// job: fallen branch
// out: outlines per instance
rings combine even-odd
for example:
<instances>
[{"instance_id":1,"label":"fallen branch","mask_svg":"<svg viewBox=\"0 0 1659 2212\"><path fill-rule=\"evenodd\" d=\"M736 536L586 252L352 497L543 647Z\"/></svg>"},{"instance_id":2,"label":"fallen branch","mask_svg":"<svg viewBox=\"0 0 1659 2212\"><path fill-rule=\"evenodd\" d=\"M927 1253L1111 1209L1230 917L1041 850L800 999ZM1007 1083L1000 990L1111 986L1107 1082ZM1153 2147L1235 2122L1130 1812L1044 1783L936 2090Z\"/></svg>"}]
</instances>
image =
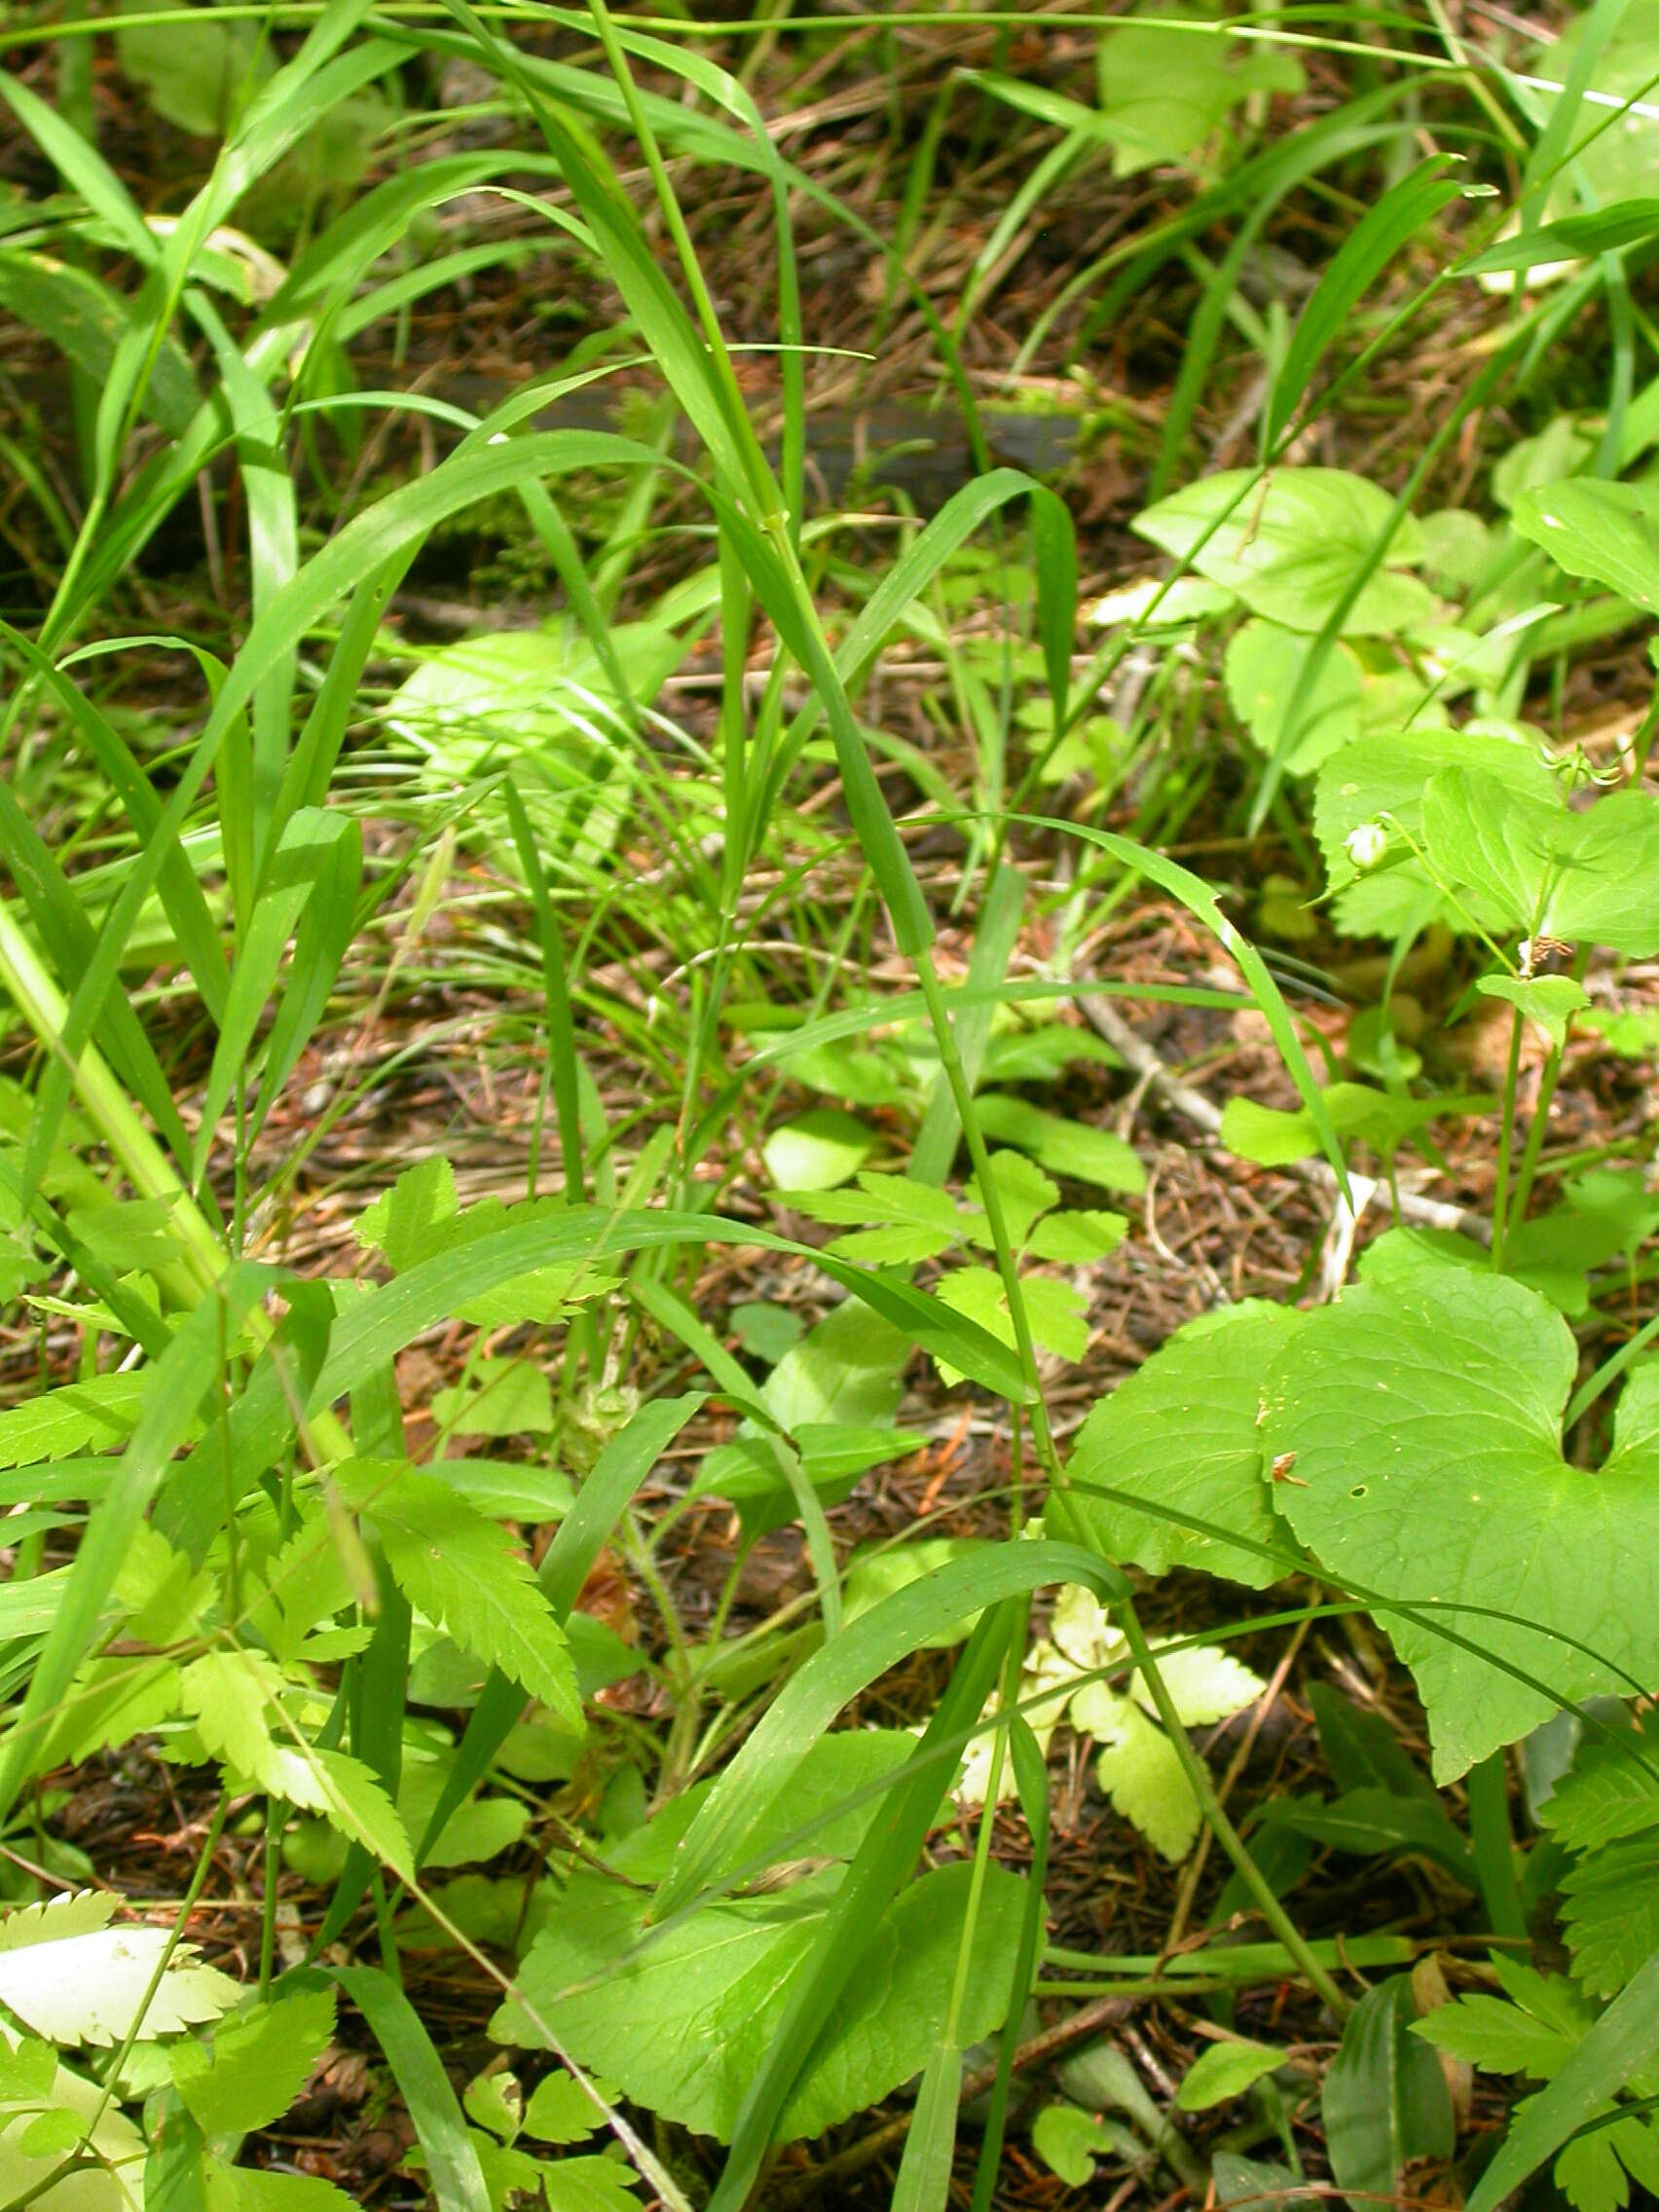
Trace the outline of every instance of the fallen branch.
<instances>
[{"instance_id":1,"label":"fallen branch","mask_svg":"<svg viewBox=\"0 0 1659 2212\"><path fill-rule=\"evenodd\" d=\"M1083 995L1075 1002L1094 1031L1115 1049L1145 1087L1157 1092L1167 1105L1219 1143L1222 1112L1210 1099L1175 1075L1105 999ZM1396 1195L1400 1218L1424 1227L1459 1234L1489 1244L1491 1226L1475 1212L1403 1188ZM1342 1197L1333 1169L1323 1160L1292 1163L1279 1170L1330 1193L1337 1200L1338 1216L1333 1228L1343 1245L1345 1265L1358 1218ZM1350 1176L1361 1213L1373 1196L1389 1188L1362 1177Z\"/></svg>"}]
</instances>

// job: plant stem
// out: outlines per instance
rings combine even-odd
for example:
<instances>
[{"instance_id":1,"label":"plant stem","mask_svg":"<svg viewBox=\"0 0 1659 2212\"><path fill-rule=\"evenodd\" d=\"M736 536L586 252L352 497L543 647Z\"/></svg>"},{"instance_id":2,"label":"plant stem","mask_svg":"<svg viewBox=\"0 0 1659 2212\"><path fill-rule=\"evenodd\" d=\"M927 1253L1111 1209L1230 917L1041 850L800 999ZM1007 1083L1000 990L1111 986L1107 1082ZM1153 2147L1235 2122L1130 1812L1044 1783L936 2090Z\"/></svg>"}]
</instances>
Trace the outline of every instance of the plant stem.
<instances>
[{"instance_id":1,"label":"plant stem","mask_svg":"<svg viewBox=\"0 0 1659 2212\"><path fill-rule=\"evenodd\" d=\"M1007 1224L932 954L925 949L915 956L915 964L940 1056L977 1180L1023 1373L1032 1394L1029 1412L1033 1443L1050 1487L1051 1502L1060 1507L1080 1543L1096 1550L1066 1495L1066 1482L1043 1398L1035 1351ZM1114 1607L1136 1666L1148 1687L1176 1756L1210 1829L1257 1901L1267 1925L1286 1948L1308 1982L1341 2019L1351 2009L1347 1998L1315 1956L1265 1878L1221 1805L1206 1766L1193 1746L1138 1621L1132 1599L1125 1595Z\"/></svg>"},{"instance_id":2,"label":"plant stem","mask_svg":"<svg viewBox=\"0 0 1659 2212\"><path fill-rule=\"evenodd\" d=\"M1516 1877L1508 1805L1506 1753L1499 1749L1470 1770L1467 1787L1470 1826L1477 1875L1490 1925L1496 1935L1513 1938L1527 1936L1526 1913Z\"/></svg>"},{"instance_id":3,"label":"plant stem","mask_svg":"<svg viewBox=\"0 0 1659 2212\"><path fill-rule=\"evenodd\" d=\"M1512 1014L1511 1033L1502 1093L1501 1122L1495 1167L1493 1206L1493 1238L1490 1262L1494 1272L1502 1270L1507 1229L1509 1180L1520 1056L1525 1018L1519 1006Z\"/></svg>"}]
</instances>

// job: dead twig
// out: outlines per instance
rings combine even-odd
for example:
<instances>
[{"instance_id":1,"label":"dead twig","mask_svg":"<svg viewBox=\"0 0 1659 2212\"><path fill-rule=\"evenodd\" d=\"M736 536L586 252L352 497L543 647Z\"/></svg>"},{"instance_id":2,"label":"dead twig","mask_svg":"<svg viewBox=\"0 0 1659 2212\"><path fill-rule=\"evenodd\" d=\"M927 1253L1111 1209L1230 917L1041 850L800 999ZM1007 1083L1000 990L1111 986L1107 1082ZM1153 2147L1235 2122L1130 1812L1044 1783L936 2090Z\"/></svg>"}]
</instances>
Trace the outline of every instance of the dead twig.
<instances>
[{"instance_id":1,"label":"dead twig","mask_svg":"<svg viewBox=\"0 0 1659 2212\"><path fill-rule=\"evenodd\" d=\"M1075 1002L1092 1029L1117 1051L1143 1087L1157 1092L1167 1105L1219 1143L1222 1112L1213 1102L1167 1068L1156 1052L1106 1000L1084 994ZM1400 1218L1422 1226L1459 1234L1490 1243L1491 1227L1473 1211L1404 1189L1396 1194ZM1280 1170L1332 1194L1344 1215L1348 1211L1332 1168L1323 1160L1294 1163ZM1351 1251L1352 1232L1365 1205L1382 1186L1360 1177L1349 1178L1358 1205L1350 1220L1340 1221L1336 1242Z\"/></svg>"}]
</instances>

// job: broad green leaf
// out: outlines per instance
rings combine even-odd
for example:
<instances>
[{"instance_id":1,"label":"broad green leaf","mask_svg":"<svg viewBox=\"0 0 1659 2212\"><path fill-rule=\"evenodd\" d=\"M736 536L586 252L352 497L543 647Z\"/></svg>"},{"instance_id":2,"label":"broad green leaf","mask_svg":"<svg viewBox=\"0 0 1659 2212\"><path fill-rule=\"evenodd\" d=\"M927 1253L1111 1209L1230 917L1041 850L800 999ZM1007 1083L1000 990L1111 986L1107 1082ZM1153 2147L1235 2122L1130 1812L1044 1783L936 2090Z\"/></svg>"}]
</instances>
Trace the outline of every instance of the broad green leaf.
<instances>
[{"instance_id":1,"label":"broad green leaf","mask_svg":"<svg viewBox=\"0 0 1659 2212\"><path fill-rule=\"evenodd\" d=\"M1289 1453L1297 1481L1274 1486L1274 1503L1325 1569L1371 1590L1427 1708L1437 1779L1446 1781L1531 1729L1561 1704L1659 1680L1659 1453L1648 1434L1620 1439L1600 1473L1568 1467L1561 1457L1560 1419L1576 1369L1576 1348L1564 1321L1532 1291L1493 1275L1439 1267L1351 1289L1338 1305L1312 1313L1268 1374L1262 1448L1272 1458ZM1538 1690L1489 1664L1487 1651L1548 1685ZM1387 1599L1444 1609L1388 1616ZM1436 1634L1440 1619L1475 1649Z\"/></svg>"},{"instance_id":2,"label":"broad green leaf","mask_svg":"<svg viewBox=\"0 0 1659 2212\"><path fill-rule=\"evenodd\" d=\"M1326 2076L1322 2095L1322 2120L1332 2173L1356 2212L1366 2212L1378 2196L1392 2197L1401 2193L1407 2163L1419 2157L1450 2157L1456 2143L1450 2095L1438 2060L1409 2032L1416 2015L1410 1976L1401 1975L1369 1989L1345 2025L1341 2047Z\"/></svg>"},{"instance_id":3,"label":"broad green leaf","mask_svg":"<svg viewBox=\"0 0 1659 2212\"><path fill-rule=\"evenodd\" d=\"M1605 796L1583 813L1568 812L1562 799L1524 798L1477 771L1453 769L1433 778L1424 796L1423 827L1430 861L1447 878L1475 890L1478 910L1507 926L1571 941L1599 942L1638 956L1659 948L1659 926L1644 889L1650 870L1659 866L1659 796L1628 789Z\"/></svg>"},{"instance_id":4,"label":"broad green leaf","mask_svg":"<svg viewBox=\"0 0 1659 2212\"><path fill-rule=\"evenodd\" d=\"M1568 821L1559 794L1523 794L1480 769L1450 768L1432 777L1422 796L1422 835L1431 871L1459 895L1462 905L1486 925L1503 932L1530 931L1541 920L1543 893L1555 869L1557 846Z\"/></svg>"},{"instance_id":5,"label":"broad green leaf","mask_svg":"<svg viewBox=\"0 0 1659 2212\"><path fill-rule=\"evenodd\" d=\"M1289 467L1270 471L1264 479L1249 469L1224 470L1174 494L1136 517L1132 528L1212 582L1233 590L1256 613L1294 631L1316 635L1336 610L1392 521L1394 502L1385 492L1361 477L1337 469ZM1403 571L1421 557L1420 532L1409 519L1393 534L1382 567L1365 582L1343 626L1347 637L1411 632L1428 621L1434 604L1425 585Z\"/></svg>"},{"instance_id":6,"label":"broad green leaf","mask_svg":"<svg viewBox=\"0 0 1659 2212\"><path fill-rule=\"evenodd\" d=\"M1561 1051L1573 1016L1590 1006L1589 996L1581 984L1570 977L1551 976L1525 977L1491 976L1478 978L1477 989L1485 996L1504 1001L1518 1008L1545 1033L1554 1051Z\"/></svg>"},{"instance_id":7,"label":"broad green leaf","mask_svg":"<svg viewBox=\"0 0 1659 2212\"><path fill-rule=\"evenodd\" d=\"M1404 1097L1365 1085L1342 1082L1324 1088L1322 1095L1332 1125L1343 1138L1363 1141L1388 1160L1406 1140L1440 1117L1489 1110L1496 1102L1488 1097L1463 1095L1418 1099ZM1319 1134L1307 1109L1287 1111L1265 1106L1236 1094L1224 1107L1220 1136L1225 1147L1238 1157L1264 1166L1276 1166L1319 1155Z\"/></svg>"},{"instance_id":8,"label":"broad green leaf","mask_svg":"<svg viewBox=\"0 0 1659 2212\"><path fill-rule=\"evenodd\" d=\"M793 1972L806 1960L827 1902L824 1875L810 1875L776 1895L727 1899L653 1932L645 1926L646 1894L585 1872L573 1876L557 1920L539 1936L519 1972L521 1995L578 2060L613 2079L627 2095L669 2120L726 2140L756 2066L778 2030ZM782 2117L780 2139L814 2135L885 2096L922 2066L941 2028L948 2007L971 1870L965 1863L924 1876L901 1894L882 1918L853 1987L840 1999ZM1022 1901L1019 1881L993 1866L980 1906L973 1982L961 2028L976 2041L998 2025L1005 2006ZM510 2001L491 2024L498 2041L535 2044L536 2033L520 2006Z\"/></svg>"},{"instance_id":9,"label":"broad green leaf","mask_svg":"<svg viewBox=\"0 0 1659 2212\"><path fill-rule=\"evenodd\" d=\"M205 2212L349 2212L353 2202L344 2190L320 2176L240 2164L233 2165L209 2154L203 2161ZM154 2205L147 2203L145 2212L158 2212Z\"/></svg>"},{"instance_id":10,"label":"broad green leaf","mask_svg":"<svg viewBox=\"0 0 1659 2212\"><path fill-rule=\"evenodd\" d=\"M57 2045L111 2046L133 2034L149 2041L217 2017L241 1994L230 1976L200 1963L196 1945L176 1944L152 1997L148 1993L166 1956L170 1937L167 1928L112 1926L118 1899L108 1893L81 1892L17 1909L0 1920L0 2003L35 2033Z\"/></svg>"},{"instance_id":11,"label":"broad green leaf","mask_svg":"<svg viewBox=\"0 0 1659 2212\"><path fill-rule=\"evenodd\" d=\"M1182 1527L1159 1511L1165 1507L1242 1536L1254 1545L1278 1549L1284 1539L1272 1506L1258 1424L1261 1391L1271 1360L1291 1339L1303 1317L1293 1309L1252 1301L1221 1309L1186 1325L1090 1412L1078 1436L1068 1467L1077 1485L1098 1484L1120 1493L1109 1499L1078 1488L1073 1504L1105 1555L1161 1575L1174 1566L1198 1567L1255 1588L1266 1588L1286 1570L1257 1552L1229 1548L1224 1536Z\"/></svg>"},{"instance_id":12,"label":"broad green leaf","mask_svg":"<svg viewBox=\"0 0 1659 2212\"><path fill-rule=\"evenodd\" d=\"M1175 2101L1180 2110L1197 2112L1208 2110L1241 2096L1258 2081L1273 2071L1284 2061L1283 2051L1249 2041L1231 2041L1208 2045L1183 2078Z\"/></svg>"},{"instance_id":13,"label":"broad green leaf","mask_svg":"<svg viewBox=\"0 0 1659 2212\"><path fill-rule=\"evenodd\" d=\"M872 1132L853 1116L832 1108L818 1108L772 1131L762 1147L762 1158L775 1185L786 1191L815 1192L832 1190L849 1181L876 1147Z\"/></svg>"},{"instance_id":14,"label":"broad green leaf","mask_svg":"<svg viewBox=\"0 0 1659 2212\"><path fill-rule=\"evenodd\" d=\"M1578 477L1521 494L1511 513L1515 530L1539 546L1567 573L1606 585L1626 601L1652 613L1659 612L1659 486Z\"/></svg>"},{"instance_id":15,"label":"broad green leaf","mask_svg":"<svg viewBox=\"0 0 1659 2212\"><path fill-rule=\"evenodd\" d=\"M567 2072L553 2071L536 2085L525 2109L522 2125L524 2133L539 2141L563 2145L583 2140L594 2133L603 2122L604 2114L580 2083Z\"/></svg>"},{"instance_id":16,"label":"broad green leaf","mask_svg":"<svg viewBox=\"0 0 1659 2212\"><path fill-rule=\"evenodd\" d=\"M548 2212L639 2212L640 2200L636 2193L636 2178L630 2168L611 2157L593 2156L563 2158L541 2166L541 2177Z\"/></svg>"},{"instance_id":17,"label":"broad green leaf","mask_svg":"<svg viewBox=\"0 0 1659 2212\"><path fill-rule=\"evenodd\" d=\"M1277 756L1287 719L1294 712L1296 736L1283 768L1292 775L1309 774L1329 756L1360 738L1363 681L1354 653L1339 643L1325 654L1310 691L1304 682L1304 673L1312 653L1312 640L1277 623L1256 618L1236 632L1228 648L1224 665L1229 701L1259 750L1271 759Z\"/></svg>"},{"instance_id":18,"label":"broad green leaf","mask_svg":"<svg viewBox=\"0 0 1659 2212\"><path fill-rule=\"evenodd\" d=\"M205 2137L239 2135L266 2127L283 2116L299 2096L333 2037L336 2005L332 1989L309 1990L260 2006L244 2017L220 2023L210 2053L195 2041L178 2044L169 2054L174 2085Z\"/></svg>"},{"instance_id":19,"label":"broad green leaf","mask_svg":"<svg viewBox=\"0 0 1659 2212\"><path fill-rule=\"evenodd\" d=\"M1419 928L1437 917L1461 930L1469 925L1438 891L1411 854L1422 844L1423 796L1430 780L1441 771L1458 765L1488 770L1524 798L1554 802L1554 781L1534 748L1481 729L1413 728L1382 740L1366 740L1328 758L1317 773L1313 824L1341 926L1348 934L1397 935L1402 927ZM1375 827L1381 865L1366 870L1356 865L1352 839Z\"/></svg>"},{"instance_id":20,"label":"broad green leaf","mask_svg":"<svg viewBox=\"0 0 1659 2212\"><path fill-rule=\"evenodd\" d=\"M1140 2140L1125 2127L1068 2103L1052 2103L1044 2107L1032 2124L1032 2147L1045 2163L1071 2189L1082 2189L1093 2178L1100 2156L1131 2161L1144 2154Z\"/></svg>"},{"instance_id":21,"label":"broad green leaf","mask_svg":"<svg viewBox=\"0 0 1659 2212\"><path fill-rule=\"evenodd\" d=\"M1036 1223L1026 1240L1026 1251L1033 1258L1064 1265L1089 1265L1115 1250L1128 1230L1127 1218L1116 1212L1081 1209L1056 1212Z\"/></svg>"},{"instance_id":22,"label":"broad green leaf","mask_svg":"<svg viewBox=\"0 0 1659 2212\"><path fill-rule=\"evenodd\" d=\"M1056 1116L1007 1094L987 1094L977 1101L977 1114L983 1135L1025 1152L1051 1174L1116 1192L1138 1196L1146 1187L1146 1171L1130 1146L1112 1132Z\"/></svg>"},{"instance_id":23,"label":"broad green leaf","mask_svg":"<svg viewBox=\"0 0 1659 2212\"><path fill-rule=\"evenodd\" d=\"M1600 944L1636 957L1646 957L1659 947L1659 922L1645 889L1652 870L1659 866L1659 795L1649 791L1625 789L1601 797L1586 813L1569 815L1567 829L1559 843L1560 868L1544 906L1543 932L1569 941Z\"/></svg>"},{"instance_id":24,"label":"broad green leaf","mask_svg":"<svg viewBox=\"0 0 1659 2212\"><path fill-rule=\"evenodd\" d=\"M1179 161L1194 154L1211 139L1240 101L1252 93L1296 92L1305 81L1299 61L1288 54L1203 32L1218 19L1208 9L1154 4L1135 11L1153 19L1127 22L1105 32L1095 50L1100 127L1114 144L1114 174L1123 177L1152 166Z\"/></svg>"},{"instance_id":25,"label":"broad green leaf","mask_svg":"<svg viewBox=\"0 0 1659 2212\"><path fill-rule=\"evenodd\" d=\"M581 1730L581 1705L566 1637L535 1582L534 1572L505 1530L477 1512L451 1487L434 1476L363 1464L355 1475L338 1477L344 1493L371 1522L384 1546L391 1573L413 1605L487 1665L495 1667L547 1706L571 1730Z\"/></svg>"}]
</instances>

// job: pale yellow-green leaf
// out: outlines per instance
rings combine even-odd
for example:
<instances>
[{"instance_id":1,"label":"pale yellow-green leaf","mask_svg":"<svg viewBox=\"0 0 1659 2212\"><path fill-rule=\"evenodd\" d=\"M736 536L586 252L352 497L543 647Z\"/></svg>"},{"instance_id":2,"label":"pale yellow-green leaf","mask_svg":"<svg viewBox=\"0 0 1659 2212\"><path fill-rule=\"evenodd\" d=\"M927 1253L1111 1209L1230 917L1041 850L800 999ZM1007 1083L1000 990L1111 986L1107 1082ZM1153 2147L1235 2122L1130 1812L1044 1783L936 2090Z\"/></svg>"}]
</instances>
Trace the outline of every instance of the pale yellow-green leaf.
<instances>
[{"instance_id":1,"label":"pale yellow-green leaf","mask_svg":"<svg viewBox=\"0 0 1659 2212\"><path fill-rule=\"evenodd\" d=\"M1128 1820L1171 1862L1184 1859L1196 1840L1201 1819L1199 1807L1172 1745L1162 1732L1129 1700L1124 1700L1118 1733L1101 1747L1096 1771L1099 1785L1121 1816Z\"/></svg>"},{"instance_id":2,"label":"pale yellow-green leaf","mask_svg":"<svg viewBox=\"0 0 1659 2212\"><path fill-rule=\"evenodd\" d=\"M1225 1651L1208 1645L1157 1653L1159 1671L1181 1719L1188 1726L1202 1726L1222 1720L1262 1696L1266 1685L1262 1678ZM1154 1710L1150 1689L1136 1677L1133 1695L1150 1712Z\"/></svg>"},{"instance_id":3,"label":"pale yellow-green leaf","mask_svg":"<svg viewBox=\"0 0 1659 2212\"><path fill-rule=\"evenodd\" d=\"M110 1926L115 1899L86 1893L20 1909L0 1922L0 2004L35 2033L57 2045L113 2045L132 2033L151 2040L216 2017L240 1997L239 1985L217 1970L200 1964L194 1946L178 1944L147 2009L144 1999L168 1948L169 1931L164 1927Z\"/></svg>"},{"instance_id":4,"label":"pale yellow-green leaf","mask_svg":"<svg viewBox=\"0 0 1659 2212\"><path fill-rule=\"evenodd\" d=\"M61 2160L54 2157L30 2157L18 2143L18 2117L43 2110L39 2098L0 2097L0 2203L11 2205L27 2200L40 2212L143 2212L144 2137L116 2104L106 2100L100 2086L60 2064L53 2076L44 2110L68 2113L77 2120L98 2163L67 2174L50 2187L43 2187Z\"/></svg>"}]
</instances>

